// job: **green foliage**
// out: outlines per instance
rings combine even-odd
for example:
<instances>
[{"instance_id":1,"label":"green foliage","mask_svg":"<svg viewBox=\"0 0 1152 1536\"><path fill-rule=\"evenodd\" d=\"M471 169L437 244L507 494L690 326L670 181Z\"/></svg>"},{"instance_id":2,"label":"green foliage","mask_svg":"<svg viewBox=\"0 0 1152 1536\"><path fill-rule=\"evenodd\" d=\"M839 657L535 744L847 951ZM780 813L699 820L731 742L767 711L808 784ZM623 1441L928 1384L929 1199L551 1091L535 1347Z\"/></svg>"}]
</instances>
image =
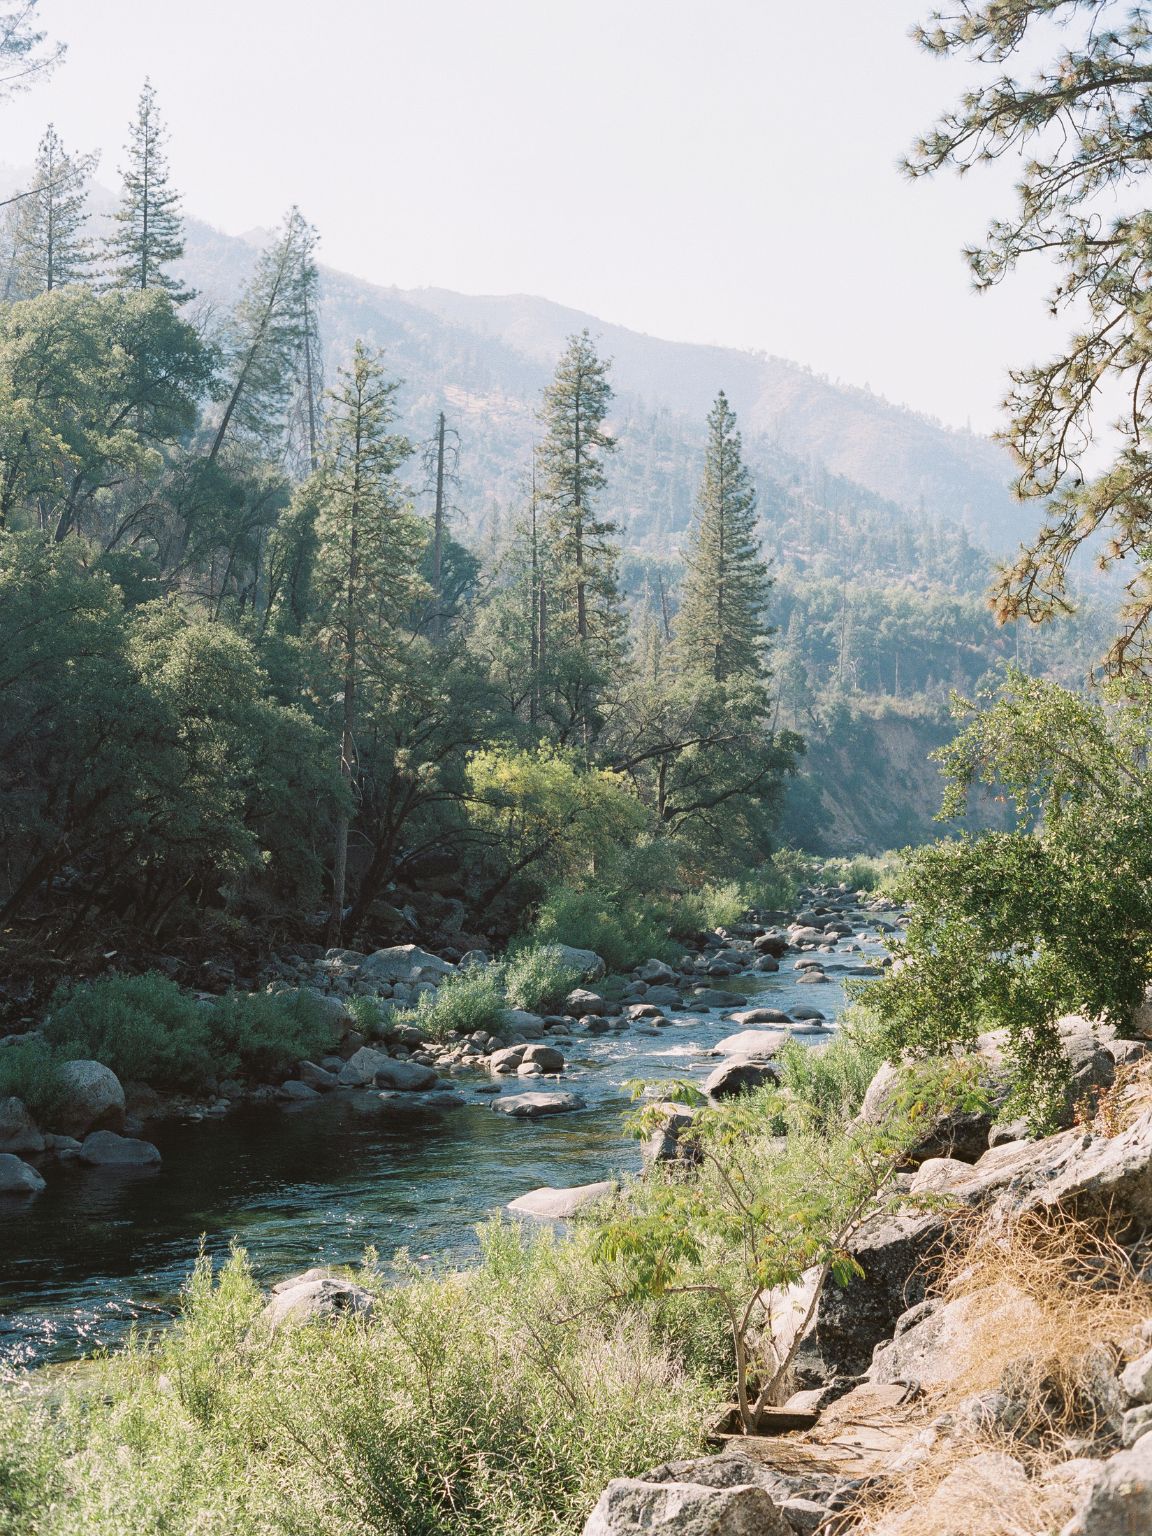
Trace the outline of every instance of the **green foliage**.
<instances>
[{"instance_id":1,"label":"green foliage","mask_svg":"<svg viewBox=\"0 0 1152 1536\"><path fill-rule=\"evenodd\" d=\"M879 855L825 859L818 864L813 876L815 884L836 886L843 885L851 891L861 891L871 894L893 894L899 887L899 874L901 866L901 855L892 850Z\"/></svg>"},{"instance_id":2,"label":"green foliage","mask_svg":"<svg viewBox=\"0 0 1152 1536\"><path fill-rule=\"evenodd\" d=\"M896 1106L883 1125L862 1125L847 1118L871 1064L858 1044L846 1040L827 1064L788 1056L789 1090L769 1086L715 1108L697 1108L686 1136L701 1161L698 1173L688 1179L672 1168L637 1185L597 1229L596 1256L614 1290L633 1298L683 1293L713 1297L728 1318L737 1377L737 1397L741 1421L750 1431L786 1372L795 1343L784 1349L772 1342L772 1290L798 1284L807 1271L816 1270L816 1290L829 1278L844 1285L858 1270L847 1249L851 1235L885 1197L895 1170L921 1133L918 1122L932 1110L929 1090ZM635 1116L635 1133L644 1135L660 1123L662 1112L653 1106Z\"/></svg>"},{"instance_id":3,"label":"green foliage","mask_svg":"<svg viewBox=\"0 0 1152 1536\"><path fill-rule=\"evenodd\" d=\"M230 1075L236 1069L245 1076L262 1080L285 1074L297 1061L324 1053L333 1043L325 1009L318 998L304 989L274 994L230 992L206 1009L216 1076Z\"/></svg>"},{"instance_id":4,"label":"green foliage","mask_svg":"<svg viewBox=\"0 0 1152 1536\"><path fill-rule=\"evenodd\" d=\"M62 1091L58 1073L62 1055L43 1039L34 1038L0 1050L0 1099L13 1096L22 1100L36 1120L42 1124L50 1123L50 1116L59 1103Z\"/></svg>"},{"instance_id":5,"label":"green foliage","mask_svg":"<svg viewBox=\"0 0 1152 1536\"><path fill-rule=\"evenodd\" d=\"M682 601L676 624L675 643L677 663L689 672L700 672L720 682L735 676L763 682L765 646L769 632L765 617L771 584L756 527L756 493L744 461L735 415L721 391L709 415L704 469L689 549Z\"/></svg>"},{"instance_id":6,"label":"green foliage","mask_svg":"<svg viewBox=\"0 0 1152 1536\"><path fill-rule=\"evenodd\" d=\"M504 1030L503 1013L507 1005L502 984L503 968L497 964L459 970L444 978L434 992L421 994L415 1009L406 1010L399 1015L402 1022L411 1022L434 1039L441 1039L450 1032L466 1034L482 1030L490 1034L499 1034Z\"/></svg>"},{"instance_id":7,"label":"green foliage","mask_svg":"<svg viewBox=\"0 0 1152 1536\"><path fill-rule=\"evenodd\" d=\"M803 1111L809 1124L822 1134L833 1135L856 1115L883 1059L881 1053L872 1046L863 1032L853 1032L851 1014L841 1021L841 1029L829 1043L816 1049L792 1039L786 1042L777 1057L781 1070L780 1087Z\"/></svg>"},{"instance_id":8,"label":"green foliage","mask_svg":"<svg viewBox=\"0 0 1152 1536\"><path fill-rule=\"evenodd\" d=\"M156 972L137 976L107 976L89 984L64 984L54 996L44 1025L45 1035L62 1059L97 1059L126 1081L145 1082L159 1089L198 1089L217 1072L208 1007ZM228 1075L232 1062L228 1061L221 1075Z\"/></svg>"},{"instance_id":9,"label":"green foliage","mask_svg":"<svg viewBox=\"0 0 1152 1536\"><path fill-rule=\"evenodd\" d=\"M999 572L994 594L999 618L1042 620L1073 611L1067 572L1082 544L1099 534L1097 560L1105 570L1127 560L1119 634L1105 661L1112 673L1148 668L1152 591L1148 557L1152 452L1148 444L1149 395L1145 380L1150 355L1144 286L1145 257L1152 221L1138 187L1148 168L1148 131L1143 92L1152 62L1152 37L1143 6L1117 3L1062 4L1055 0L982 0L937 12L915 35L934 54L969 59L975 83L917 144L906 168L916 176L1019 156L1016 210L991 222L984 240L966 252L976 286L986 289L1013 272L1020 261L1041 252L1059 278L1049 305L1074 317L1076 328L1057 357L1013 370L1005 436L1019 463L1018 495L1044 502L1044 524L1032 543ZM1086 475L1083 449L1095 441L1101 402L1123 399L1126 407L1110 425L1110 454ZM1117 186L1132 186L1137 195L1112 204Z\"/></svg>"},{"instance_id":10,"label":"green foliage","mask_svg":"<svg viewBox=\"0 0 1152 1536\"><path fill-rule=\"evenodd\" d=\"M369 1268L356 1277L376 1294L373 1319L267 1332L257 1322L261 1298L243 1254L237 1253L216 1277L202 1259L189 1287L181 1321L155 1345L138 1344L99 1368L99 1391L61 1395L50 1416L14 1391L0 1398L5 1433L0 1438L0 1509L13 1536L111 1536L218 1531L244 1536L303 1530L326 1536L575 1536L607 1480L701 1448L703 1414L717 1382L704 1374L712 1346L692 1308L613 1306L581 1245L497 1224L483 1231L483 1264L469 1275L423 1276L401 1262L399 1286ZM680 1332L702 1367L694 1372L681 1359Z\"/></svg>"},{"instance_id":11,"label":"green foliage","mask_svg":"<svg viewBox=\"0 0 1152 1536\"><path fill-rule=\"evenodd\" d=\"M516 1008L545 1014L557 1012L567 996L580 981L579 971L564 959L562 952L550 945L529 945L515 950L510 956L504 969L504 988L509 1002Z\"/></svg>"},{"instance_id":12,"label":"green foliage","mask_svg":"<svg viewBox=\"0 0 1152 1536\"><path fill-rule=\"evenodd\" d=\"M559 888L541 905L532 928L532 936L540 945L562 944L589 949L602 956L611 971L626 971L648 958L673 959L680 950L669 938L666 909L640 897L592 885L583 889Z\"/></svg>"},{"instance_id":13,"label":"green foliage","mask_svg":"<svg viewBox=\"0 0 1152 1536\"><path fill-rule=\"evenodd\" d=\"M179 210L180 196L169 185L165 145L167 137L151 82L144 82L126 148L127 166L123 171L120 202L112 216L114 232L105 245L114 284L129 289L161 288L177 303L186 302L193 295L164 268L184 255L183 221Z\"/></svg>"},{"instance_id":14,"label":"green foliage","mask_svg":"<svg viewBox=\"0 0 1152 1536\"><path fill-rule=\"evenodd\" d=\"M43 1029L58 1059L98 1059L124 1080L143 1082L160 1089L198 1091L215 1079L242 1074L258 1078L280 1074L295 1061L324 1049L330 1038L320 1003L306 993L262 994L230 994L218 1000L199 1001L156 972L137 976L107 976L89 984L65 985L55 995Z\"/></svg>"},{"instance_id":15,"label":"green foliage","mask_svg":"<svg viewBox=\"0 0 1152 1536\"><path fill-rule=\"evenodd\" d=\"M910 1049L943 1056L953 1044L970 1047L981 1030L1005 1027L1023 1106L1038 1126L1060 1114L1068 1089L1068 1067L1055 1022L1066 1012L1103 1017L1125 1030L1152 968L1148 939L1152 922L1152 781L1148 772L1148 711L1145 699L1112 704L1090 701L1015 671L1011 673L941 757L952 784L946 806L952 809L976 782L992 784L1011 796L1023 821L1019 830L937 843L908 855L898 884L913 913L892 974L862 990L880 1020L879 1040L887 1055Z\"/></svg>"}]
</instances>

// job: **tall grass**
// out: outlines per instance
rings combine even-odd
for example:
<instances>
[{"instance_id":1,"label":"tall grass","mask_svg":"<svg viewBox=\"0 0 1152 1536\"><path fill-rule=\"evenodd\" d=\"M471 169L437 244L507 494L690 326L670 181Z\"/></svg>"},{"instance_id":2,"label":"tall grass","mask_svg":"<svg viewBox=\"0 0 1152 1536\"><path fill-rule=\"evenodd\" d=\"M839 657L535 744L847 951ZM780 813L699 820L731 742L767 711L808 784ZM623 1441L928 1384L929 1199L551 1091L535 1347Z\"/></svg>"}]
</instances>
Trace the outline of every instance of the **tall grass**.
<instances>
[{"instance_id":1,"label":"tall grass","mask_svg":"<svg viewBox=\"0 0 1152 1536\"><path fill-rule=\"evenodd\" d=\"M267 1334L253 1327L262 1299L241 1253L216 1276L202 1260L193 1278L182 1321L156 1344L140 1342L102 1367L91 1388L47 1409L14 1389L0 1400L0 1533L11 1536L297 1536L575 1536L607 1480L700 1448L704 1412L719 1384L685 1365L671 1341L641 1309L607 1306L581 1245L498 1225L484 1231L484 1261L474 1273L429 1277L410 1272L391 1286L371 1265L357 1278L377 1296L374 1316Z\"/></svg>"}]
</instances>

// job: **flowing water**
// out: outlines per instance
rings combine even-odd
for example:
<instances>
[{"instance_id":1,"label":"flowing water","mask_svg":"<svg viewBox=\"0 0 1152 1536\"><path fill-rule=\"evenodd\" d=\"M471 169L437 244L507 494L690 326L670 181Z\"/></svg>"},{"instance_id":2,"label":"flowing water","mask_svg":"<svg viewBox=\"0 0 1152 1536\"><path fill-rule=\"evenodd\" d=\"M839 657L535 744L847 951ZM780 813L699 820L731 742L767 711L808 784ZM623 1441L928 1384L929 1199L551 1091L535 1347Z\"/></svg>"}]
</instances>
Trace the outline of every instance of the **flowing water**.
<instances>
[{"instance_id":1,"label":"flowing water","mask_svg":"<svg viewBox=\"0 0 1152 1536\"><path fill-rule=\"evenodd\" d=\"M640 1167L639 1146L621 1133L630 1079L701 1079L717 1062L706 1052L738 1027L723 1012L671 1013L668 1027L597 1037L575 1036L564 1048L568 1066L561 1082L503 1079L503 1093L561 1087L580 1093L587 1109L529 1123L491 1111L491 1097L474 1092L481 1076L462 1076L455 1082L468 1106L438 1113L416 1112L364 1092L334 1095L316 1104L246 1106L217 1119L156 1122L144 1131L164 1156L159 1169L126 1172L65 1165L48 1171L48 1188L33 1200L0 1199L0 1362L22 1365L65 1359L117 1342L134 1323L160 1322L172 1316L200 1244L217 1260L237 1241L248 1251L259 1277L267 1282L317 1263L356 1263L369 1244L386 1257L403 1247L420 1262L467 1261L477 1251L476 1224L520 1194L544 1185L576 1186ZM837 965L860 957L829 955L829 985L804 985L787 958L778 973L734 984L756 986L754 1002L787 1010L805 1003L834 1019L845 1003Z\"/></svg>"}]
</instances>

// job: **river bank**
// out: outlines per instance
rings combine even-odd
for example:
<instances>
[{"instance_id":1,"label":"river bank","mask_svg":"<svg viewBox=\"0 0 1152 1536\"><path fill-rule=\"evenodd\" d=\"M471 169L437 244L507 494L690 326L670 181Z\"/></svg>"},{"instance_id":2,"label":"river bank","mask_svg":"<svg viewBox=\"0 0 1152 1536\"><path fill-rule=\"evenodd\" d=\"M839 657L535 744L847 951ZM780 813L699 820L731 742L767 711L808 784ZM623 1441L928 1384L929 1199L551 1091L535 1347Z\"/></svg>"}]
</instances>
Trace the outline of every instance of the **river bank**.
<instances>
[{"instance_id":1,"label":"river bank","mask_svg":"<svg viewBox=\"0 0 1152 1536\"><path fill-rule=\"evenodd\" d=\"M794 1017L796 1027L750 1025L764 1033L815 1042L831 1036L796 1015L822 1012L832 1033L844 1004L843 982L862 960L879 963L886 952L877 924L891 926L896 915L885 902L872 912L844 893L824 893L817 916L852 931L826 937L808 924L752 925L787 942L777 971L750 969L763 960L750 934L718 935L676 970L675 1004L644 1001L659 988L630 976L596 984L610 1012L540 1027L540 1037L564 1055L563 1072L537 1080L489 1070L490 1057L477 1053L435 1069L461 1103L438 1109L420 1095L344 1087L303 1100L284 1099L272 1083L234 1100L168 1098L163 1113L127 1126L160 1151L158 1166L87 1168L76 1160L43 1169L47 1187L32 1199L0 1198L0 1356L17 1365L63 1359L122 1340L132 1326L171 1318L201 1239L212 1258L223 1260L234 1237L246 1246L259 1276L269 1281L313 1264L355 1264L369 1244L386 1256L402 1246L431 1263L474 1260L477 1222L533 1188L590 1183L639 1169L642 1149L621 1133L630 1080L703 1082L736 1053L713 1054L720 1043L742 1033L737 1016L756 1003ZM491 1104L534 1088L575 1093L584 1103L578 1110L528 1123L492 1111ZM329 977L329 996L351 991L350 966L310 963L307 980L317 986ZM732 988L728 1006L701 1006L700 989ZM346 1035L343 1056L352 1058L363 1043ZM820 985L804 978L815 969L830 978Z\"/></svg>"}]
</instances>

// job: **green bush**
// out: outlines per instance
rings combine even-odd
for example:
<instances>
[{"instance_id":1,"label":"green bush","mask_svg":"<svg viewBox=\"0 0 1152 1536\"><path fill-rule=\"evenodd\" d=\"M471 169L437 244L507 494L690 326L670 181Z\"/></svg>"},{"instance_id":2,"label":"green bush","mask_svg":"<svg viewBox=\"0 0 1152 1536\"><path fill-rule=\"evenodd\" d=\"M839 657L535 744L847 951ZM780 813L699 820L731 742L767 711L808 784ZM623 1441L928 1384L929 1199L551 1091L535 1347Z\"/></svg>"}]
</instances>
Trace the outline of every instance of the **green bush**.
<instances>
[{"instance_id":1,"label":"green bush","mask_svg":"<svg viewBox=\"0 0 1152 1536\"><path fill-rule=\"evenodd\" d=\"M35 1039L0 1049L0 1098L14 1096L22 1100L35 1119L43 1122L48 1120L62 1097L59 1076L60 1056L43 1039Z\"/></svg>"},{"instance_id":2,"label":"green bush","mask_svg":"<svg viewBox=\"0 0 1152 1536\"><path fill-rule=\"evenodd\" d=\"M513 1007L544 1014L557 1012L581 978L579 970L564 959L562 952L553 945L531 945L513 952L505 967L504 988L508 1001Z\"/></svg>"},{"instance_id":3,"label":"green bush","mask_svg":"<svg viewBox=\"0 0 1152 1536\"><path fill-rule=\"evenodd\" d=\"M0 1532L32 1536L191 1536L265 1536L296 1531L314 1536L576 1536L607 1481L701 1449L704 1415L723 1389L720 1380L685 1367L677 1341L683 1330L695 1355L710 1355L697 1320L707 1308L606 1305L585 1241L562 1242L497 1224L483 1232L483 1262L471 1273L429 1277L400 1266L404 1284L386 1283L373 1266L357 1277L376 1294L372 1318L268 1333L252 1327L263 1300L241 1253L216 1276L200 1261L180 1322L154 1344L140 1342L93 1369L92 1387L57 1394L50 1411L12 1390L0 1397Z\"/></svg>"},{"instance_id":4,"label":"green bush","mask_svg":"<svg viewBox=\"0 0 1152 1536\"><path fill-rule=\"evenodd\" d=\"M578 890L561 886L540 908L531 935L539 944L565 944L594 951L602 957L610 970L625 971L651 957L674 960L680 952L669 936L669 921L666 907L652 899L626 897L594 887Z\"/></svg>"},{"instance_id":5,"label":"green bush","mask_svg":"<svg viewBox=\"0 0 1152 1536\"><path fill-rule=\"evenodd\" d=\"M503 1028L503 1014L506 1004L501 984L502 966L474 966L446 976L434 993L422 993L415 1008L397 1014L399 1021L414 1024L434 1039L444 1038L451 1030L465 1035L479 1030L499 1034Z\"/></svg>"},{"instance_id":6,"label":"green bush","mask_svg":"<svg viewBox=\"0 0 1152 1536\"><path fill-rule=\"evenodd\" d=\"M274 1077L288 1070L301 1059L324 1053L333 1041L323 1005L307 990L274 994L231 992L206 1009L217 1075L231 1075L236 1071L253 1078Z\"/></svg>"},{"instance_id":7,"label":"green bush","mask_svg":"<svg viewBox=\"0 0 1152 1536\"><path fill-rule=\"evenodd\" d=\"M222 998L200 1001L157 972L136 976L107 976L89 984L67 985L57 992L43 1029L59 1059L96 1059L127 1081L139 1081L167 1091L201 1091L214 1080L239 1074L260 1077L278 1074L299 1059L323 1049L330 1039L320 1002L307 993L255 994L232 993Z\"/></svg>"},{"instance_id":8,"label":"green bush","mask_svg":"<svg viewBox=\"0 0 1152 1536\"><path fill-rule=\"evenodd\" d=\"M174 982L154 972L138 976L107 976L89 984L65 984L54 997L44 1027L47 1038L63 1059L94 1059L106 1065L123 1080L140 1081L166 1090L195 1090L217 1075L230 1075L236 1063L216 1061L208 1007L180 989Z\"/></svg>"}]
</instances>

